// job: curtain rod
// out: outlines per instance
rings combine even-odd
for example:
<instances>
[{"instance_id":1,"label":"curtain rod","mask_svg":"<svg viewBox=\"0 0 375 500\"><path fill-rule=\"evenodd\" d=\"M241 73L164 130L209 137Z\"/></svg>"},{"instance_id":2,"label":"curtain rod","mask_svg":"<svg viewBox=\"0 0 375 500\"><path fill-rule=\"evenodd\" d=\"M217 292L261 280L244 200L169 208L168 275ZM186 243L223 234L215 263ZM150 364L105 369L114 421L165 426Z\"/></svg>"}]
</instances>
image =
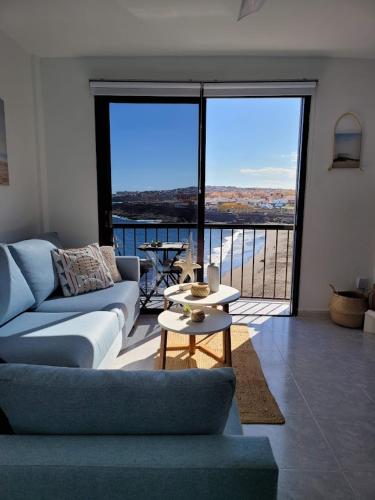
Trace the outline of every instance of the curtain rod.
<instances>
[{"instance_id":1,"label":"curtain rod","mask_svg":"<svg viewBox=\"0 0 375 500\"><path fill-rule=\"evenodd\" d=\"M319 79L312 79L308 78L300 79L280 79L242 80L216 80L218 79L196 80L191 79L189 80L160 80L138 79L107 79L93 78L88 80L91 83L140 83L181 84L203 84L207 83L232 84L245 84L268 83L319 83Z\"/></svg>"},{"instance_id":2,"label":"curtain rod","mask_svg":"<svg viewBox=\"0 0 375 500\"><path fill-rule=\"evenodd\" d=\"M264 80L242 81L220 81L216 80L206 81L197 81L191 80L187 81L149 80L96 80L92 79L89 83L90 88L93 95L122 96L142 96L199 97L202 91L206 97L213 97L263 95L277 94L286 96L298 93L302 95L308 95L312 94L318 84L318 80L309 80L305 79L295 80Z\"/></svg>"}]
</instances>

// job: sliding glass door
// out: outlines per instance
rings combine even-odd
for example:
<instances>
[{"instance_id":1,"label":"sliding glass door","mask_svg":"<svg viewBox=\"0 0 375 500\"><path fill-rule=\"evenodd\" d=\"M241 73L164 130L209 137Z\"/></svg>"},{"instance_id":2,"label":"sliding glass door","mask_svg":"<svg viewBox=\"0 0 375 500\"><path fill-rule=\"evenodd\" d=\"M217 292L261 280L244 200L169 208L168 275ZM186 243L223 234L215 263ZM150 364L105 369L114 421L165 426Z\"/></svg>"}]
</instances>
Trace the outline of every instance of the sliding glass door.
<instances>
[{"instance_id":1,"label":"sliding glass door","mask_svg":"<svg viewBox=\"0 0 375 500\"><path fill-rule=\"evenodd\" d=\"M206 229L205 248L206 261L213 262L220 266L222 283L234 286L240 290L243 297L284 300L291 299L291 290L298 168L300 152L301 118L303 99L299 97L265 98L207 98L205 218Z\"/></svg>"},{"instance_id":2,"label":"sliding glass door","mask_svg":"<svg viewBox=\"0 0 375 500\"><path fill-rule=\"evenodd\" d=\"M96 124L98 175L99 229L101 243L114 243L119 254L144 256L144 243L185 242L193 236L195 257L202 266L197 278L205 279L208 262L219 264L221 282L239 288L243 297L264 299L293 300L293 313L297 312L300 255L302 236L304 178L305 174L310 97L297 96L281 97L206 97L201 90L200 97L124 97L96 96Z\"/></svg>"}]
</instances>

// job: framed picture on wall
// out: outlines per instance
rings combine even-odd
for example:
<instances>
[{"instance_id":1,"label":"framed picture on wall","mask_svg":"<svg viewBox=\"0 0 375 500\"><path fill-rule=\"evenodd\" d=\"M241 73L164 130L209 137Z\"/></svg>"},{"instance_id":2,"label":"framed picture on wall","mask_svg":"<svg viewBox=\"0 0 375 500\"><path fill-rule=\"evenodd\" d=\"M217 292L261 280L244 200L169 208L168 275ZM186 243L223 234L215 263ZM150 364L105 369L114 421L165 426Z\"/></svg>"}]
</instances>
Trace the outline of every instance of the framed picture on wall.
<instances>
[{"instance_id":1,"label":"framed picture on wall","mask_svg":"<svg viewBox=\"0 0 375 500\"><path fill-rule=\"evenodd\" d=\"M9 185L9 176L8 163L7 150L6 137L5 120L5 116L4 101L0 97L0 185Z\"/></svg>"},{"instance_id":2,"label":"framed picture on wall","mask_svg":"<svg viewBox=\"0 0 375 500\"><path fill-rule=\"evenodd\" d=\"M334 142L333 161L330 168L360 168L361 145L362 141L362 129L360 121L354 113L348 112L339 117L336 123L334 131Z\"/></svg>"}]
</instances>

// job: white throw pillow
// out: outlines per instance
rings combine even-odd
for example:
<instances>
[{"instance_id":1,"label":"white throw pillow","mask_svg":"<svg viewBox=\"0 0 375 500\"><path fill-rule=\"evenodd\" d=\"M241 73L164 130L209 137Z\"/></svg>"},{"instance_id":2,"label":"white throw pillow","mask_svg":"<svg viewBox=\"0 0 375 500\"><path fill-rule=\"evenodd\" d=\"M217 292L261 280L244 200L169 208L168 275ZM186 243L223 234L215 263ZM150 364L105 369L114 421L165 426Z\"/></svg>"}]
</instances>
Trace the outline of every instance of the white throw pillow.
<instances>
[{"instance_id":1,"label":"white throw pillow","mask_svg":"<svg viewBox=\"0 0 375 500\"><path fill-rule=\"evenodd\" d=\"M52 253L59 279L63 292L64 296L68 297L86 293L97 290L108 288L114 284L109 270L106 264L98 244L95 243L82 248L62 250L58 249L53 250Z\"/></svg>"}]
</instances>

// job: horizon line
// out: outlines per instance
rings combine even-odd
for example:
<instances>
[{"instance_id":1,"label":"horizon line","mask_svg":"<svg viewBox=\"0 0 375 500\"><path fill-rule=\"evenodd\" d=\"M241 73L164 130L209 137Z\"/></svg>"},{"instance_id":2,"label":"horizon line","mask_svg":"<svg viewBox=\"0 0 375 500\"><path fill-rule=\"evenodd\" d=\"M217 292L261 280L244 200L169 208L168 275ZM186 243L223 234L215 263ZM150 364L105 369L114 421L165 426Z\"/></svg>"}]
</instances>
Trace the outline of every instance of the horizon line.
<instances>
[{"instance_id":1,"label":"horizon line","mask_svg":"<svg viewBox=\"0 0 375 500\"><path fill-rule=\"evenodd\" d=\"M243 186L221 185L206 185L206 189L209 188L220 188L243 189L247 189L268 190L296 190L296 187L273 187ZM172 191L184 189L196 189L198 192L198 186L183 186L183 187L151 189L126 189L114 191L113 194L124 192L144 192L165 191Z\"/></svg>"}]
</instances>

